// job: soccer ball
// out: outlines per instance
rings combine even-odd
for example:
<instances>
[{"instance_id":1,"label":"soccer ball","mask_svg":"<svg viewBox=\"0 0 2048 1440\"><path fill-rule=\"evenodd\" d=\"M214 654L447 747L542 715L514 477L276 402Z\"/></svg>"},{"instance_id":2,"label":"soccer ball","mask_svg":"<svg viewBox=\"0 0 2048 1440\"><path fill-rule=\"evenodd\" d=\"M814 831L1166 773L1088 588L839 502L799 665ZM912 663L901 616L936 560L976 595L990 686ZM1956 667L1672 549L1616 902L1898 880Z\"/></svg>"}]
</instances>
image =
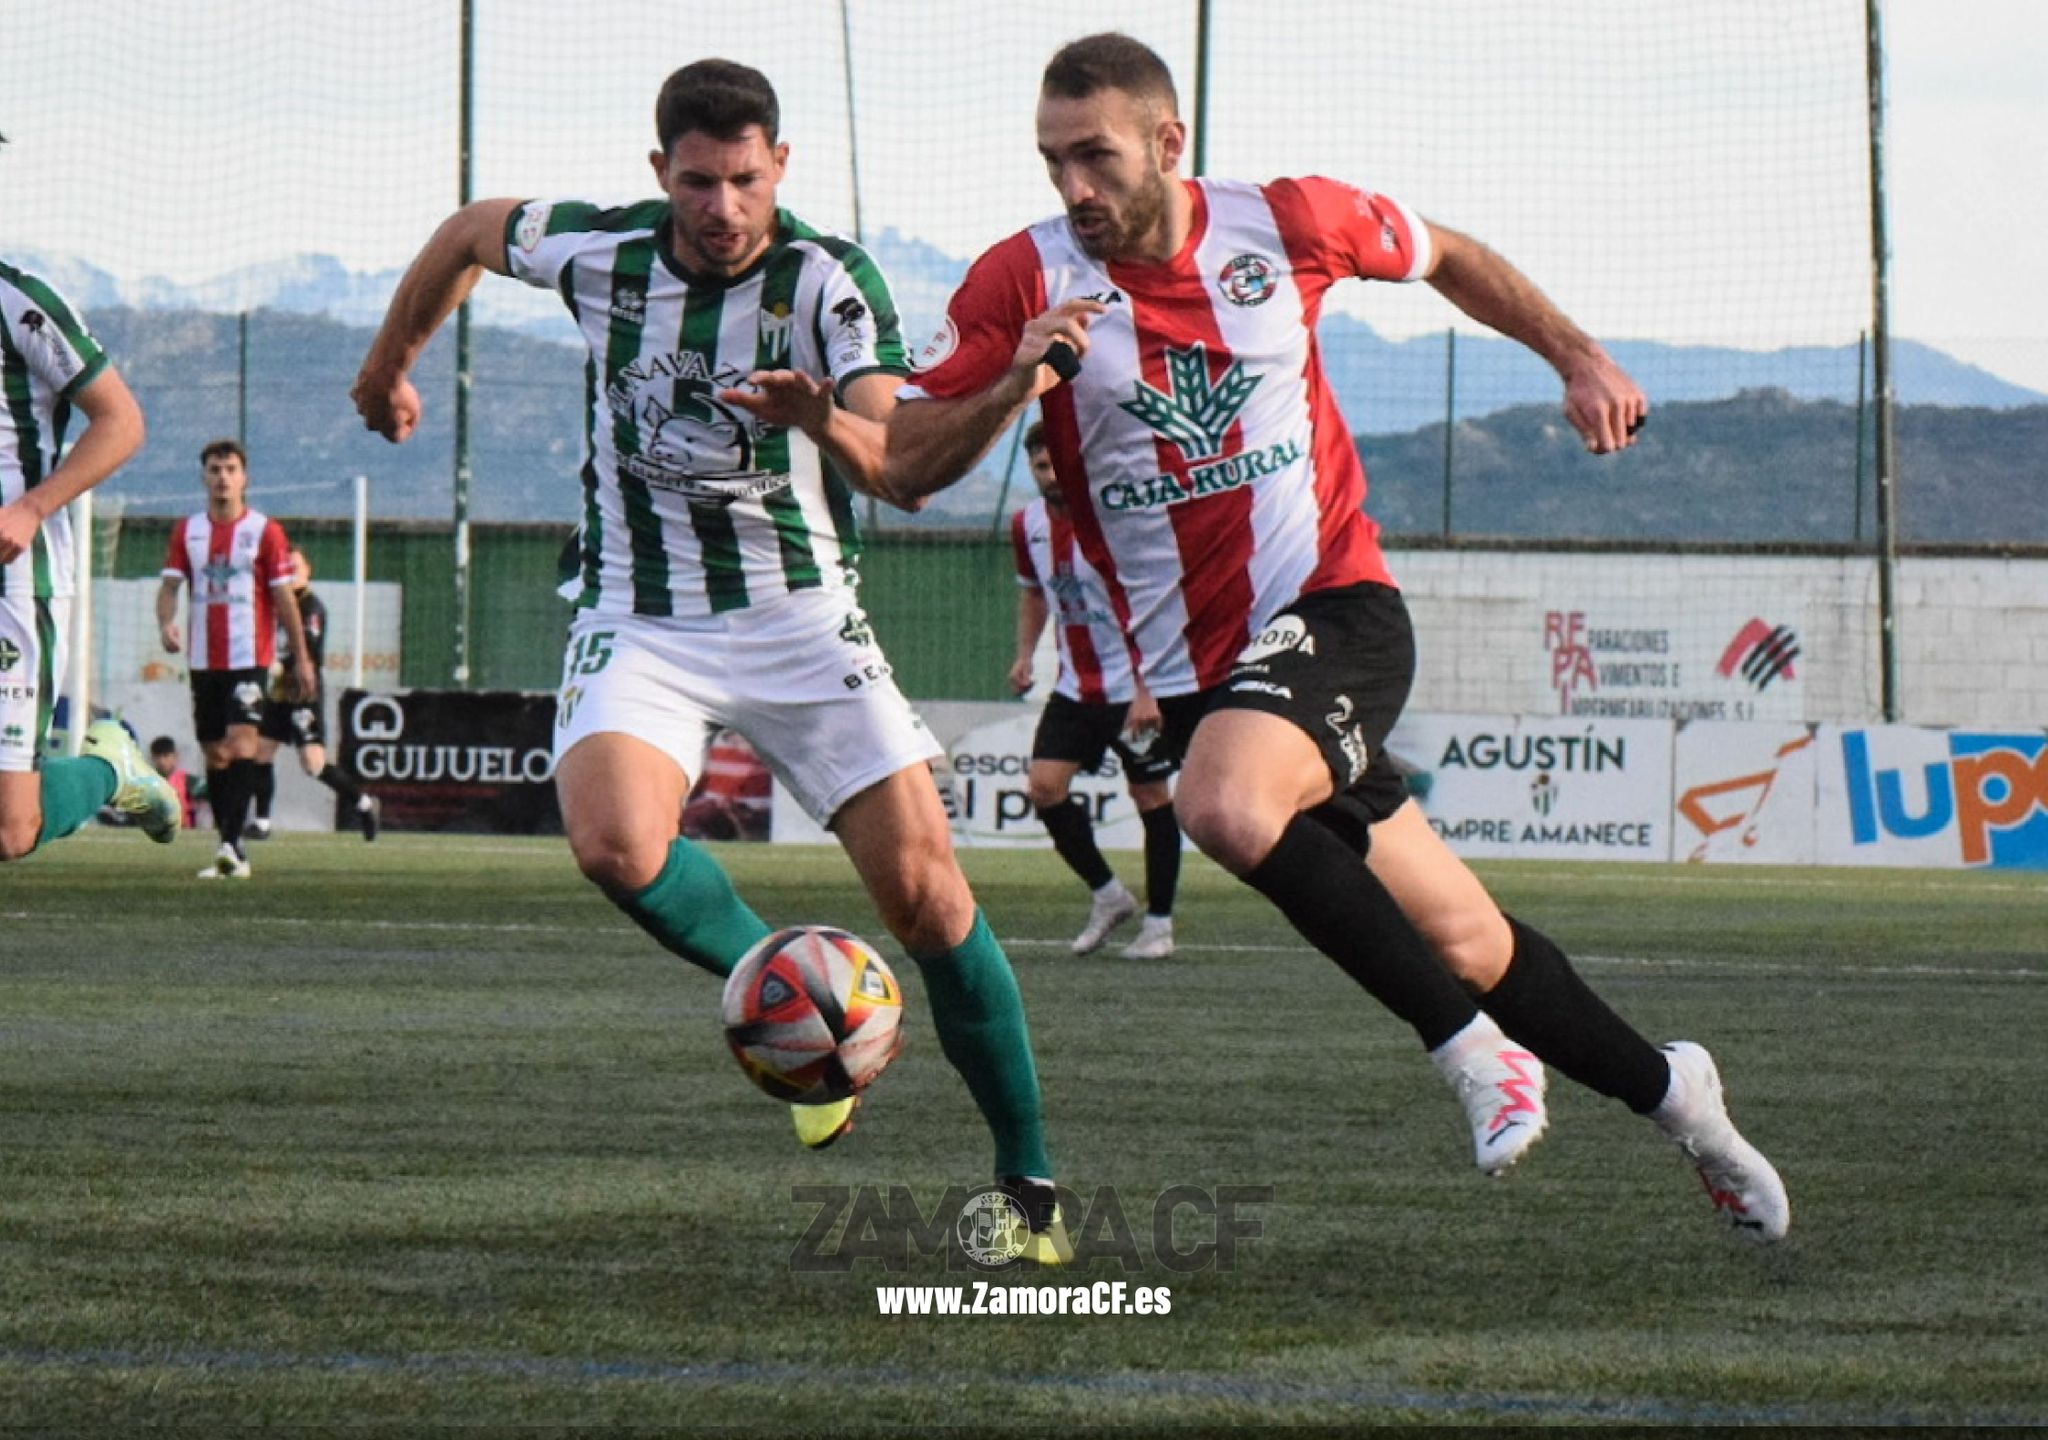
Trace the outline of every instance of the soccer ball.
<instances>
[{"instance_id":1,"label":"soccer ball","mask_svg":"<svg viewBox=\"0 0 2048 1440\"><path fill-rule=\"evenodd\" d=\"M853 934L831 927L807 926L781 929L752 946L726 979L721 1014L728 1043L746 1074L768 1094L793 1104L819 1104L846 1098L870 1085L901 1049L902 996L898 982L880 955Z\"/></svg>"}]
</instances>

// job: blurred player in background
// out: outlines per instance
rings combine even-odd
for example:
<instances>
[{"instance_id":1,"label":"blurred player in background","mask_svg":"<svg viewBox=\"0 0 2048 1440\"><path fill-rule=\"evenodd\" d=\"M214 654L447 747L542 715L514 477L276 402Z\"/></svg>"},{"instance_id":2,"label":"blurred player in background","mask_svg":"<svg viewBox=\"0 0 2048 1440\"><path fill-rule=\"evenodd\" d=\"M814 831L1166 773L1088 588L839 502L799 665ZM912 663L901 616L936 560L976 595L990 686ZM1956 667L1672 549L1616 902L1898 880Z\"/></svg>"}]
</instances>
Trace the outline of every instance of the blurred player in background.
<instances>
[{"instance_id":1,"label":"blurred player in background","mask_svg":"<svg viewBox=\"0 0 2048 1440\"><path fill-rule=\"evenodd\" d=\"M585 876L669 950L722 977L767 930L708 852L679 834L679 818L711 732L726 725L746 735L806 809L840 839L890 931L922 969L943 1050L964 1077L995 1137L997 1174L1030 1216L1037 1259L1063 1245L1023 1004L1008 960L978 908L957 863L930 763L941 752L898 690L854 595L852 506L841 476L871 487L879 473L885 421L906 366L893 299L871 260L854 244L813 230L775 204L788 156L773 87L754 69L708 59L671 74L656 103L658 149L649 156L662 198L611 210L580 201L483 200L457 211L431 238L401 283L352 393L368 427L397 442L414 433L421 405L408 374L429 338L487 270L557 291L574 312L590 351L582 523L566 591L576 602L558 703L557 786L570 845ZM853 1102L793 1108L805 1144L827 1144L851 1124Z\"/></svg>"},{"instance_id":2,"label":"blurred player in background","mask_svg":"<svg viewBox=\"0 0 2048 1440\"><path fill-rule=\"evenodd\" d=\"M1561 374L1567 418L1597 455L1626 448L1649 406L1636 384L1521 273L1476 240L1427 221L1390 197L1320 178L1253 184L1178 176L1186 138L1170 72L1148 47L1108 33L1068 44L1047 65L1037 112L1037 144L1065 212L997 244L972 266L889 425L883 495L910 504L964 475L1000 433L1037 399L1083 552L1104 578L1164 713L1167 743L1187 747L1175 808L1197 846L1271 900L1298 930L1415 1031L1466 1110L1479 1168L1501 1174L1545 1129L1542 1060L1654 1121L1696 1165L1717 1210L1750 1239L1778 1239L1789 1225L1789 1202L1775 1169L1733 1129L1712 1058L1690 1041L1656 1049L1593 994L1549 938L1505 915L1409 800L1383 746L1413 682L1413 632L1364 508L1365 474L1321 368L1313 334L1324 290L1340 279L1426 280L1463 312L1529 346ZM1057 341L1084 363L1048 354Z\"/></svg>"},{"instance_id":3,"label":"blurred player in background","mask_svg":"<svg viewBox=\"0 0 2048 1440\"><path fill-rule=\"evenodd\" d=\"M270 838L270 814L275 794L275 754L284 743L296 747L303 772L334 792L349 809L366 842L377 839L382 805L328 758L324 735L324 663L327 608L311 587L313 568L303 549L294 546L289 553L295 579L292 586L314 678L311 691L291 699L284 679L296 666L288 634L280 637L278 661L272 666L262 710L251 797L254 810L246 825L245 837L251 841Z\"/></svg>"},{"instance_id":4,"label":"blurred player in background","mask_svg":"<svg viewBox=\"0 0 2048 1440\"><path fill-rule=\"evenodd\" d=\"M203 787L195 788L192 774L183 767L176 740L168 735L159 735L151 741L148 753L152 769L170 785L180 801L183 828L191 829L197 824L197 801L203 797Z\"/></svg>"},{"instance_id":5,"label":"blurred player in background","mask_svg":"<svg viewBox=\"0 0 2048 1440\"><path fill-rule=\"evenodd\" d=\"M195 732L205 754L208 793L220 842L213 864L199 872L201 878L249 878L251 870L241 839L254 785L264 698L280 630L287 638L292 663L285 682L292 697L311 694L318 688L295 596L290 544L280 523L248 505L246 453L235 439L216 439L201 450L202 481L208 496L206 509L179 520L173 529L156 604L161 642L167 653L188 652ZM190 583L189 638L176 620L180 587Z\"/></svg>"},{"instance_id":6,"label":"blurred player in background","mask_svg":"<svg viewBox=\"0 0 2048 1440\"><path fill-rule=\"evenodd\" d=\"M153 840L169 842L179 829L179 802L123 727L109 720L88 726L78 758L45 755L55 704L64 684L72 603L77 583L71 501L107 478L139 449L146 431L142 411L104 351L63 297L37 277L0 260L0 515L0 861L17 860L79 829L108 804L137 821ZM85 426L67 453L63 442L74 410L83 413Z\"/></svg>"},{"instance_id":7,"label":"blurred player in background","mask_svg":"<svg viewBox=\"0 0 2048 1440\"><path fill-rule=\"evenodd\" d=\"M1139 933L1121 952L1126 959L1162 959L1173 955L1173 905L1181 864L1181 836L1175 821L1169 781L1178 764L1157 740L1160 710L1141 679L1105 585L1078 547L1040 423L1033 423L1023 441L1040 497L1012 515L1011 534L1019 584L1016 656L1007 679L1019 695L1032 687L1034 651L1050 616L1054 616L1058 674L1034 735L1026 790L1060 857L1092 891L1090 917L1071 945L1077 956L1091 953L1138 910L1138 901L1113 871L1097 844L1088 804L1070 794L1075 774L1096 771L1109 751L1116 753L1144 831L1147 902Z\"/></svg>"}]
</instances>

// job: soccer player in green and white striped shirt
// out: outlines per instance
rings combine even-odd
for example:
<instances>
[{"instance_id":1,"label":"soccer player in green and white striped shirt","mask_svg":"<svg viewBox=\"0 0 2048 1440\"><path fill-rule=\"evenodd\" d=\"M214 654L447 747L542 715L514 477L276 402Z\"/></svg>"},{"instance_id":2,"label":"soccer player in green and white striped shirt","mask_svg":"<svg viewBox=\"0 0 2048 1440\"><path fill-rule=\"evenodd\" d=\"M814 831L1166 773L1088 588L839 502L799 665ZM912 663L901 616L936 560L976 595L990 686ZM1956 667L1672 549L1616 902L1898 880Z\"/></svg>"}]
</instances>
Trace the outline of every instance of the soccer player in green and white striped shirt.
<instances>
[{"instance_id":1,"label":"soccer player in green and white striped shirt","mask_svg":"<svg viewBox=\"0 0 2048 1440\"><path fill-rule=\"evenodd\" d=\"M995 1136L997 1171L1034 1221L1032 1256L1057 1259L1060 1238L1023 1006L1009 965L962 877L928 763L941 752L896 687L854 595L852 491L872 487L881 462L883 427L908 364L888 286L858 245L814 230L775 204L788 159L773 87L754 69L707 59L671 74L656 104L657 149L649 156L661 197L612 209L578 201L483 200L457 211L431 237L400 285L352 393L367 426L398 442L414 433L422 410L408 373L434 332L487 270L555 290L573 315L587 345L579 530L563 592L576 604L558 704L557 786L569 840L583 873L671 951L722 977L768 928L737 896L715 860L678 834L682 806L715 728L745 734L808 811L840 838L888 927L923 970L944 1050L965 1078ZM829 1143L851 1123L851 1105L796 1108L805 1143Z\"/></svg>"},{"instance_id":2,"label":"soccer player in green and white striped shirt","mask_svg":"<svg viewBox=\"0 0 2048 1440\"><path fill-rule=\"evenodd\" d=\"M136 816L154 840L174 839L181 819L180 803L124 728L111 721L88 727L83 754L75 759L47 758L44 753L56 699L63 685L70 611L76 583L70 501L107 478L139 448L145 431L142 412L106 354L62 296L42 280L0 259L0 861L14 861L76 830L110 802ZM63 444L75 409L87 423L67 453Z\"/></svg>"}]
</instances>

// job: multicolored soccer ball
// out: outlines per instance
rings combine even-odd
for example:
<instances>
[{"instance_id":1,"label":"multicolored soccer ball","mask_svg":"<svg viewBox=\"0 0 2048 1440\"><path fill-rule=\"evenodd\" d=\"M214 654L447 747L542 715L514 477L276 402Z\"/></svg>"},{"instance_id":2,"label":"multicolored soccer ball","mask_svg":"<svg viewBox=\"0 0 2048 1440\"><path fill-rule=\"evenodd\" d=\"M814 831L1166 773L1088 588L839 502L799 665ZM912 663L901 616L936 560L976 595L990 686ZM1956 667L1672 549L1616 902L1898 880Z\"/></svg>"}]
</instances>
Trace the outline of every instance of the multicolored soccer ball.
<instances>
[{"instance_id":1,"label":"multicolored soccer ball","mask_svg":"<svg viewBox=\"0 0 2048 1440\"><path fill-rule=\"evenodd\" d=\"M854 1095L873 1082L902 1048L902 995L896 978L878 953L853 934L832 927L806 926L781 929L752 946L727 978L721 1007L727 1042L747 1075L772 1097L798 1104L822 1104Z\"/></svg>"}]
</instances>

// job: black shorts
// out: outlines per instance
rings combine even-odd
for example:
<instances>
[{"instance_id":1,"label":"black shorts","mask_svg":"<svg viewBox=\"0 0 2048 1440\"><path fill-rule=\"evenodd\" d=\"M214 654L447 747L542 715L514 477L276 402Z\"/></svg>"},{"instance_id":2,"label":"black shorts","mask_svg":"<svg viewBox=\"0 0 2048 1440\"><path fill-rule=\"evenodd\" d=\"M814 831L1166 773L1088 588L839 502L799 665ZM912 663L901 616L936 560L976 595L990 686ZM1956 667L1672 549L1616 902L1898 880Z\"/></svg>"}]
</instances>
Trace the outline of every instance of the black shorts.
<instances>
[{"instance_id":1,"label":"black shorts","mask_svg":"<svg viewBox=\"0 0 2048 1440\"><path fill-rule=\"evenodd\" d=\"M1113 751L1129 783L1148 783L1166 780L1178 769L1178 754L1169 753L1157 738L1140 753L1123 738L1122 731L1129 706L1128 702L1089 704L1053 692L1042 713L1034 735L1031 758L1072 762L1088 773L1098 773L1106 754Z\"/></svg>"},{"instance_id":2,"label":"black shorts","mask_svg":"<svg viewBox=\"0 0 2048 1440\"><path fill-rule=\"evenodd\" d=\"M1213 710L1236 709L1272 714L1290 722L1314 740L1331 774L1336 795L1314 813L1364 846L1364 828L1392 815L1409 798L1405 783L1383 747L1413 688L1415 651L1412 627L1400 592L1383 584L1365 583L1306 594L1275 616L1242 652L1225 682L1208 691L1161 700L1166 750L1178 760L1202 717Z\"/></svg>"},{"instance_id":3,"label":"black shorts","mask_svg":"<svg viewBox=\"0 0 2048 1440\"><path fill-rule=\"evenodd\" d=\"M195 736L202 745L222 740L231 726L238 724L261 728L267 673L266 668L194 671L191 676Z\"/></svg>"},{"instance_id":4,"label":"black shorts","mask_svg":"<svg viewBox=\"0 0 2048 1440\"><path fill-rule=\"evenodd\" d=\"M326 745L321 701L316 698L310 701L295 701L268 699L264 700L260 732L264 738L299 748Z\"/></svg>"}]
</instances>

